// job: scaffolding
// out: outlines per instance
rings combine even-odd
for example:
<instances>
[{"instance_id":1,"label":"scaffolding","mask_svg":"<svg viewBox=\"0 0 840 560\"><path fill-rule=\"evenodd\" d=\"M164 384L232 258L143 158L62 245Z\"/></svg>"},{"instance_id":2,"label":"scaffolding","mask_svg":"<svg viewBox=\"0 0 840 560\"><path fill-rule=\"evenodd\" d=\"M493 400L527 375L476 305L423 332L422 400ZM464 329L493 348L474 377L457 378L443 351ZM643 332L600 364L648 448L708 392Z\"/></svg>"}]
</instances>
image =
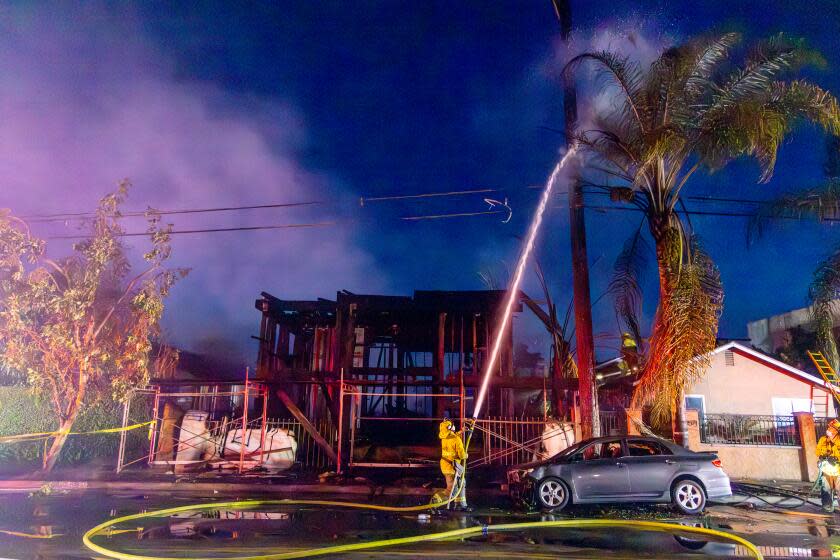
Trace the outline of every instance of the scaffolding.
<instances>
[{"instance_id":1,"label":"scaffolding","mask_svg":"<svg viewBox=\"0 0 840 560\"><path fill-rule=\"evenodd\" d=\"M422 468L436 466L438 462L438 450L434 449L434 457L430 457L395 461L359 461L356 457L357 444L362 422L380 422L394 424L418 425L428 424L420 430L413 429L413 433L434 433L436 442L437 427L444 417L390 417L368 416L361 414L361 402L363 397L412 397L448 400L458 403L458 421L462 427L466 419L465 402L471 398L462 382L458 392L445 393L391 392L370 392L351 381L345 381L342 374L339 398L339 442L343 441L342 427L347 423L350 432L347 443L349 451L345 462L342 456L342 446L338 444L338 472L345 463L348 468ZM510 465L546 458L540 446L547 438L564 436L572 432L575 442L580 440L580 423L554 421L557 427L550 430L546 428L548 419L545 414L540 418L519 418L491 417L477 420L475 424L476 435L474 439L480 452L478 457L470 461L470 466L497 464ZM350 399L349 407L344 405L346 398ZM349 416L345 423L345 413Z\"/></svg>"},{"instance_id":2,"label":"scaffolding","mask_svg":"<svg viewBox=\"0 0 840 560\"><path fill-rule=\"evenodd\" d=\"M349 409L349 428L350 426L348 467L401 468L416 468L429 466L429 461L387 462L378 462L356 461L355 456L357 436L362 421L404 422L409 421L421 421L436 423L442 421L442 418L410 417L389 417L367 416L362 414L362 398L367 397L374 397L382 399L387 397L404 399L411 398L454 400L458 403L459 417L462 426L465 416L465 409L464 404L467 398L462 374L460 387L458 393L392 392L365 391L363 387L352 382L345 382L342 371L339 399L339 442L342 442L342 428L344 424L344 399L348 397L352 400ZM342 463L341 445L338 445L338 469L340 473Z\"/></svg>"},{"instance_id":3,"label":"scaffolding","mask_svg":"<svg viewBox=\"0 0 840 560\"><path fill-rule=\"evenodd\" d=\"M137 391L125 402L122 420L123 427L130 424L132 400L138 396L152 397L152 405L148 452L143 456L126 459L126 431L121 432L116 469L117 473L132 465L144 462L151 466L171 466L182 467L207 462L202 459L178 460L178 454L186 448L201 452L208 446L218 446L221 441L220 464L232 465L239 474L264 463L269 390L266 384L249 380L246 375L244 382L202 382L198 384L199 390L177 391L165 390L163 385L153 385ZM173 401L183 401L188 399L190 403L190 410L198 410L208 413L204 430L200 433L189 430L182 421L179 426L170 413ZM227 443L227 435L234 433L232 442L239 444L239 453L235 462L222 457ZM257 430L260 435L259 448L255 451L247 451L249 439ZM256 417L249 418L252 400L259 413ZM220 412L224 415L221 419L213 417ZM173 384L183 386L183 382Z\"/></svg>"}]
</instances>

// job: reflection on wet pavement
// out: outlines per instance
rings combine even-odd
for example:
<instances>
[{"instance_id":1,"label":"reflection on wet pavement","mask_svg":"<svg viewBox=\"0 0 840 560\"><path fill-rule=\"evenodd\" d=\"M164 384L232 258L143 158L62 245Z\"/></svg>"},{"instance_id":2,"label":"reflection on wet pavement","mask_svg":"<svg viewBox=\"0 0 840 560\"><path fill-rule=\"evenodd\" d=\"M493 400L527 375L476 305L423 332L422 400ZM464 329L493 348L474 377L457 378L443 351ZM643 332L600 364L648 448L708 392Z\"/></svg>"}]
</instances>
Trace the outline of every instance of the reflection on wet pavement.
<instances>
[{"instance_id":1,"label":"reflection on wet pavement","mask_svg":"<svg viewBox=\"0 0 840 560\"><path fill-rule=\"evenodd\" d=\"M110 548L137 554L177 557L226 557L323 546L443 531L477 525L568 518L560 516L515 513L481 507L471 515L399 515L377 512L276 505L252 510L222 509L197 513L186 513L167 518L138 520L135 524L120 525L96 538ZM700 555L722 558L749 557L747 551L736 545L685 536L627 530L542 529L507 533L494 533L457 542L435 542L416 546L352 554L353 558L466 557L481 553L483 558L603 558L609 550L609 558L696 558ZM92 555L81 544L81 535L89 528L111 517L174 506L223 500L222 496L203 498L192 495L120 496L94 492L31 497L21 494L0 495L0 558L88 558ZM832 558L832 550L840 550L840 534L836 520L714 505L703 517L677 518L666 508L626 509L622 511L590 509L571 510L574 517L651 517L734 532L757 544L766 558Z\"/></svg>"}]
</instances>

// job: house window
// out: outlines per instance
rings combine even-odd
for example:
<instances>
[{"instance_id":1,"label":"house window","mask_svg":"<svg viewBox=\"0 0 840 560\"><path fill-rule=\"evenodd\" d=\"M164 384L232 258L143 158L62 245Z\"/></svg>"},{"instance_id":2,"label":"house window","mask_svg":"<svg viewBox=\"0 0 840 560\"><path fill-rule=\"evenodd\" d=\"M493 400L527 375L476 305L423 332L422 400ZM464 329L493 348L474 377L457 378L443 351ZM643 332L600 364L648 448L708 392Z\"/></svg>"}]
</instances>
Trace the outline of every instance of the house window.
<instances>
[{"instance_id":1,"label":"house window","mask_svg":"<svg viewBox=\"0 0 840 560\"><path fill-rule=\"evenodd\" d=\"M735 365L734 352L730 350L726 350L728 351L725 351L725 365L731 367Z\"/></svg>"},{"instance_id":2,"label":"house window","mask_svg":"<svg viewBox=\"0 0 840 560\"><path fill-rule=\"evenodd\" d=\"M691 410L697 410L701 419L705 412L705 399L704 395L685 395L685 408Z\"/></svg>"}]
</instances>

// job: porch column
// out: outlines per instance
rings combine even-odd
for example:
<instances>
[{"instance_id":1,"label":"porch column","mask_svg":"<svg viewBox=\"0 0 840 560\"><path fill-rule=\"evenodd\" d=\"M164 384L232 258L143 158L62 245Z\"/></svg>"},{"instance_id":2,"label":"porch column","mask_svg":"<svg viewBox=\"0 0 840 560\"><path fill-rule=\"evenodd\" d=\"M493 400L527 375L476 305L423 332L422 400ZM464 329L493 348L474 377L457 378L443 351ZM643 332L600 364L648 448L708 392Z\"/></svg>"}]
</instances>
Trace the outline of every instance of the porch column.
<instances>
[{"instance_id":1,"label":"porch column","mask_svg":"<svg viewBox=\"0 0 840 560\"><path fill-rule=\"evenodd\" d=\"M686 426L685 441L684 443L686 448L690 450L699 450L701 442L699 419L699 411L696 409L686 409L684 416Z\"/></svg>"},{"instance_id":2,"label":"porch column","mask_svg":"<svg viewBox=\"0 0 840 560\"><path fill-rule=\"evenodd\" d=\"M795 425L799 435L801 444L800 453L800 462L802 470L802 479L805 481L815 481L818 474L816 448L817 442L813 414L809 412L794 412Z\"/></svg>"}]
</instances>

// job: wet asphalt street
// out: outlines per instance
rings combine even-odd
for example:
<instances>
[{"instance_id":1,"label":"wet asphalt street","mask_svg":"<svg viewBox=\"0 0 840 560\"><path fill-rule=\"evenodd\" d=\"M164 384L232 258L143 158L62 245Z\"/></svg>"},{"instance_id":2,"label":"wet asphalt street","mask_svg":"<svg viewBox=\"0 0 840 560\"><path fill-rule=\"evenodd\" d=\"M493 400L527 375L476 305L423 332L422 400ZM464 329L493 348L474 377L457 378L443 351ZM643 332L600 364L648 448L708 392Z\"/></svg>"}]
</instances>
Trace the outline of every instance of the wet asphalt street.
<instances>
[{"instance_id":1,"label":"wet asphalt street","mask_svg":"<svg viewBox=\"0 0 840 560\"><path fill-rule=\"evenodd\" d=\"M832 544L840 551L840 526L835 519L820 517L816 508L802 509L798 515L728 506L712 506L700 517L679 517L665 506L573 509L566 515L527 514L487 503L468 514L400 514L293 506L267 506L252 510L220 509L197 513L186 513L170 518L143 519L116 527L115 534L98 536L96 541L112 549L146 556L219 558L263 554L451 530L475 525L570 518L611 518L671 521L723 530L742 536L760 547L766 558L832 557ZM542 529L481 535L460 541L435 542L342 555L353 558L603 558L748 558L746 550L730 543L707 541L694 537L620 529ZM0 558L92 558L81 542L83 533L90 527L115 516L168 507L259 496L214 496L209 499L187 493L176 495L120 495L89 491L54 495L0 494ZM417 504L417 498L407 499L394 505Z\"/></svg>"}]
</instances>

